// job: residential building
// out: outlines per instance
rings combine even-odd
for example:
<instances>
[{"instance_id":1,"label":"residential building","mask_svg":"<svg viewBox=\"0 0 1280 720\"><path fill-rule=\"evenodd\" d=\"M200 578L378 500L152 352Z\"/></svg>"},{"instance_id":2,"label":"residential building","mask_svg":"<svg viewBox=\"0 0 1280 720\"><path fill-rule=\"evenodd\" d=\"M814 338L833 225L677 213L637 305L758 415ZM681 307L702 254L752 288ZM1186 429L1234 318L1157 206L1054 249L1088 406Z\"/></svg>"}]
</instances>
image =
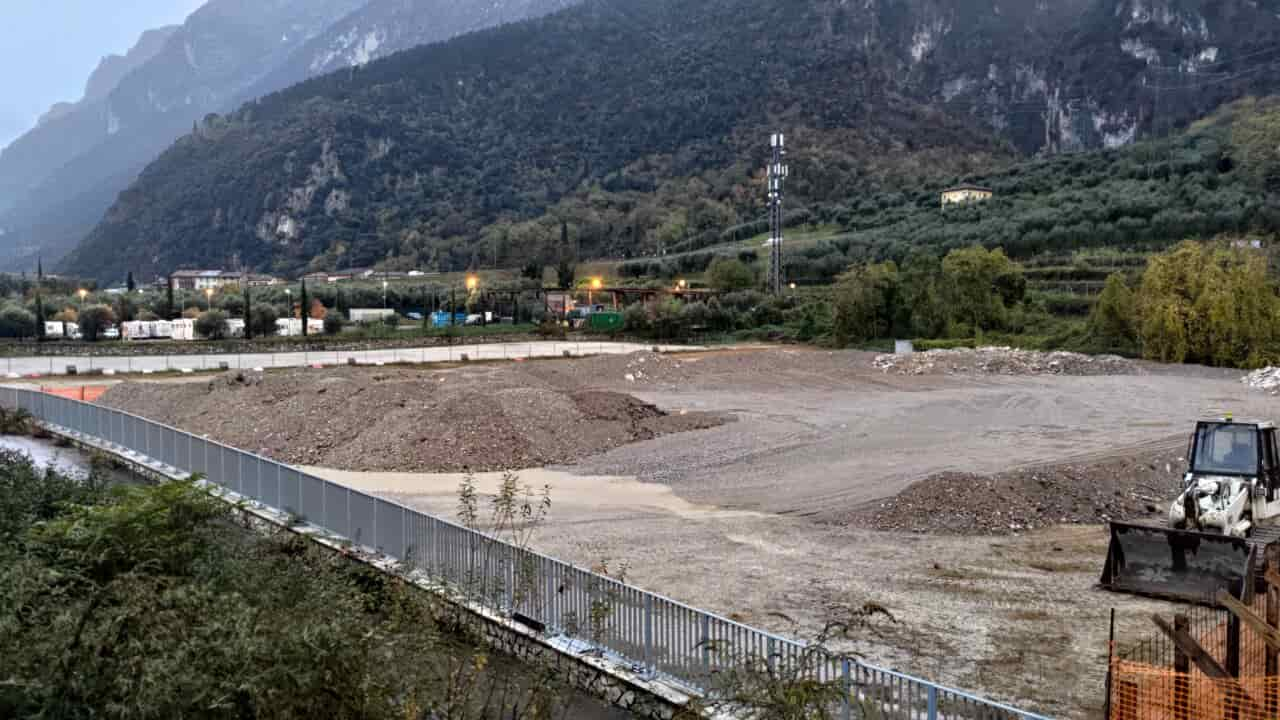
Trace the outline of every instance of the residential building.
<instances>
[{"instance_id":1,"label":"residential building","mask_svg":"<svg viewBox=\"0 0 1280 720\"><path fill-rule=\"evenodd\" d=\"M944 208L949 205L960 204L972 202L980 202L988 200L993 196L993 189L975 185L960 185L941 191L941 203Z\"/></svg>"},{"instance_id":2,"label":"residential building","mask_svg":"<svg viewBox=\"0 0 1280 720\"><path fill-rule=\"evenodd\" d=\"M175 272L170 276L175 289L201 291L208 289L216 289L231 285L239 286L243 281L244 277L243 273L233 271L213 270L180 270Z\"/></svg>"}]
</instances>

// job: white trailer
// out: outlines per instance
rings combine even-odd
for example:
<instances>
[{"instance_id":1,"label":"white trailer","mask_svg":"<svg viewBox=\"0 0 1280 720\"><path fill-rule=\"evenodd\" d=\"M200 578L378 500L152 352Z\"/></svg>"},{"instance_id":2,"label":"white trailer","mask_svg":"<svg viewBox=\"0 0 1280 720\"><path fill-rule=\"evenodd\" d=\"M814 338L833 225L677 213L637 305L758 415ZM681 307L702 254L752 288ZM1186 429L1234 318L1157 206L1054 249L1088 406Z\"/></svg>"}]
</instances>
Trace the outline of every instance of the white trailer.
<instances>
[{"instance_id":1,"label":"white trailer","mask_svg":"<svg viewBox=\"0 0 1280 720\"><path fill-rule=\"evenodd\" d=\"M191 319L180 319L172 321L171 325L172 329L171 336L173 340L182 341L191 341L196 339L195 328L195 320Z\"/></svg>"},{"instance_id":2,"label":"white trailer","mask_svg":"<svg viewBox=\"0 0 1280 720\"><path fill-rule=\"evenodd\" d=\"M395 310L388 308L384 309L350 309L350 321L357 324L364 323L380 322L385 318L396 314Z\"/></svg>"},{"instance_id":3,"label":"white trailer","mask_svg":"<svg viewBox=\"0 0 1280 720\"><path fill-rule=\"evenodd\" d=\"M49 338L64 338L64 324L65 326L66 337L73 339L80 337L80 332L78 324L73 322L64 323L59 321L45 321L45 336Z\"/></svg>"}]
</instances>

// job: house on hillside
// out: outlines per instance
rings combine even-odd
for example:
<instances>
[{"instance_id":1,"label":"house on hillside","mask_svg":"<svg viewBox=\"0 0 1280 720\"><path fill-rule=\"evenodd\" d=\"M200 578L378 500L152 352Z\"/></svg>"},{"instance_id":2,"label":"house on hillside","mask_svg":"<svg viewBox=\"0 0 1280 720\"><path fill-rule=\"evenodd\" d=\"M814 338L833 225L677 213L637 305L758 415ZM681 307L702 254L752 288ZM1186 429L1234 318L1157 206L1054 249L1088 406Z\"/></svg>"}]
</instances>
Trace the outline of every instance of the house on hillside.
<instances>
[{"instance_id":1,"label":"house on hillside","mask_svg":"<svg viewBox=\"0 0 1280 720\"><path fill-rule=\"evenodd\" d=\"M208 289L216 289L231 285L239 286L243 281L244 277L243 273L234 271L212 270L180 270L173 273L170 277L175 289L201 291Z\"/></svg>"},{"instance_id":2,"label":"house on hillside","mask_svg":"<svg viewBox=\"0 0 1280 720\"><path fill-rule=\"evenodd\" d=\"M941 204L943 208L952 205L973 202L982 202L990 199L993 195L993 189L975 185L960 185L943 190L941 194Z\"/></svg>"}]
</instances>

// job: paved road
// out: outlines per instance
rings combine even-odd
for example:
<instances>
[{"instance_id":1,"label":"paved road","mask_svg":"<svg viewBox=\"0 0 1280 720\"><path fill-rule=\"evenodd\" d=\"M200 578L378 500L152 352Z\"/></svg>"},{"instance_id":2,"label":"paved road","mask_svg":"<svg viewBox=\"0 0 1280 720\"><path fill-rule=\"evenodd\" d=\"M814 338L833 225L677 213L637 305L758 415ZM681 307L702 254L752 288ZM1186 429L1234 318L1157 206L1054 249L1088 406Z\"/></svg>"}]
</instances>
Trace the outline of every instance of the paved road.
<instances>
[{"instance_id":1,"label":"paved road","mask_svg":"<svg viewBox=\"0 0 1280 720\"><path fill-rule=\"evenodd\" d=\"M110 370L115 373L193 370L216 370L223 362L233 369L271 368L347 364L352 357L360 364L429 363L458 361L464 353L472 360L492 360L562 356L566 351L574 355L625 354L647 349L653 346L630 343L597 342L540 342L463 344L451 346L349 351L142 356L83 356L17 357L0 360L0 371L9 375L32 376L66 375L68 365L74 365L81 374L92 369ZM688 346L662 346L663 350L688 350Z\"/></svg>"}]
</instances>

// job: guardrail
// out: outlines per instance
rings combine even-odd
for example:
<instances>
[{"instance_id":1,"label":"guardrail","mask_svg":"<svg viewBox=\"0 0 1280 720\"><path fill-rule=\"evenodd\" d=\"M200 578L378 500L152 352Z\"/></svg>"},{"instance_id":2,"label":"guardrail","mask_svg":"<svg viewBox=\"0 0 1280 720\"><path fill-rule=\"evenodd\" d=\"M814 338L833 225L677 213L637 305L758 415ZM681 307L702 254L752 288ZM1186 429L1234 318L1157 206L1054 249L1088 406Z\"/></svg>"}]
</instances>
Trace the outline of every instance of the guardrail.
<instances>
[{"instance_id":1,"label":"guardrail","mask_svg":"<svg viewBox=\"0 0 1280 720\"><path fill-rule=\"evenodd\" d=\"M121 452L155 460L179 472L196 473L227 489L382 554L464 593L472 600L555 637L567 638L579 650L600 652L643 672L701 694L715 693L717 674L751 665L791 677L799 676L842 685L841 717L913 720L1043 720L1047 718L927 681L814 649L803 643L751 627L528 550L434 516L307 474L287 465L115 409L20 388L0 387L0 405L25 409L46 425L104 443Z\"/></svg>"}]
</instances>

